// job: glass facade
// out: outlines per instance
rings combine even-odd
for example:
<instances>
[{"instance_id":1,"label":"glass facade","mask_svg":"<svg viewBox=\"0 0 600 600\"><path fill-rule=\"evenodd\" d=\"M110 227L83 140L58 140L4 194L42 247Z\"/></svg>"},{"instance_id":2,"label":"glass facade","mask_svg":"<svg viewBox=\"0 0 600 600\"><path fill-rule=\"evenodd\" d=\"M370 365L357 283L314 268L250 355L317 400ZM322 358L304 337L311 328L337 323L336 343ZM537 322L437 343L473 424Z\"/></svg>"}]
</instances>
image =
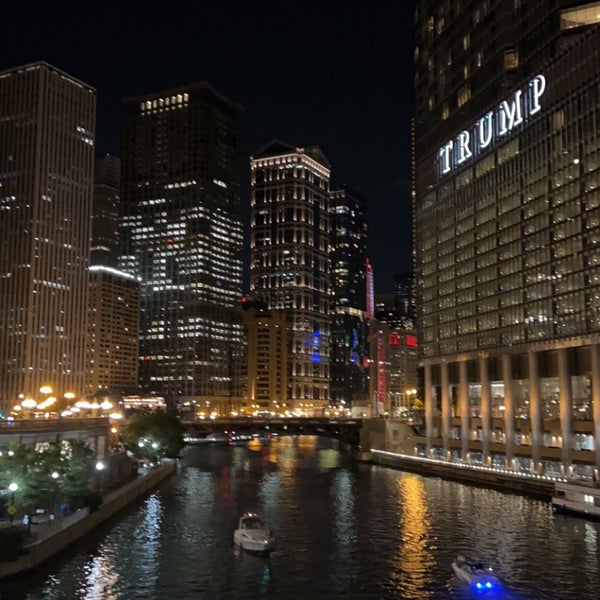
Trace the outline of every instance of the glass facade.
<instances>
[{"instance_id":1,"label":"glass facade","mask_svg":"<svg viewBox=\"0 0 600 600\"><path fill-rule=\"evenodd\" d=\"M581 451L581 440L600 435L600 375L598 365L600 278L597 255L600 241L599 184L600 55L598 31L576 28L577 34L560 32L561 2L545 2L536 31L525 29L536 3L510 2L449 3L418 3L417 82L430 81L421 91L434 99L431 104L417 91L415 208L418 329L426 386L427 450L433 455L440 446L447 457L450 439L460 439L461 449L453 450L456 459L530 469L536 472L587 473L598 466L598 453ZM456 64L479 64L465 79L472 96L466 100L429 79L429 60L435 63L458 38L464 41L467 51L445 57L444 74L457 77ZM493 39L497 34L509 41L516 54L507 62Z\"/></svg>"},{"instance_id":2,"label":"glass facade","mask_svg":"<svg viewBox=\"0 0 600 600\"><path fill-rule=\"evenodd\" d=\"M197 83L178 89L126 100L124 120L124 152L122 166L121 269L140 278L142 306L140 349L140 380L144 390L158 392L171 401L182 398L226 400L240 395L242 360L244 356L242 314L239 304L242 294L242 259L243 234L239 201L242 150L241 107L222 96L206 83Z\"/></svg>"}]
</instances>

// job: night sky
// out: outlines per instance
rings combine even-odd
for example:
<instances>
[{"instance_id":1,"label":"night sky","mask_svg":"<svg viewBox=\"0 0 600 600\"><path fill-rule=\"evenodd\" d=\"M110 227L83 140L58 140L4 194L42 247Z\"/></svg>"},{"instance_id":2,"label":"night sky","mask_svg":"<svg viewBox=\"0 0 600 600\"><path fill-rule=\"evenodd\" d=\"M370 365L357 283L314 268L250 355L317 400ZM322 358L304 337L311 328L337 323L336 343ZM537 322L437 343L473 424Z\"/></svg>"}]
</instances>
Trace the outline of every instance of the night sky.
<instances>
[{"instance_id":1,"label":"night sky","mask_svg":"<svg viewBox=\"0 0 600 600\"><path fill-rule=\"evenodd\" d=\"M394 272L411 271L410 126L412 107L413 0L402 0L392 3L357 4L329 0L298 2L199 2L193 3L85 3L27 3L3 7L0 43L0 70L43 59L97 89L97 156L109 153L120 156L121 99L205 80L226 96L244 106L248 156L274 138L296 146L319 145L332 166L332 186L346 184L362 192L366 198L369 233L369 255L374 266L376 292L391 292ZM249 200L246 186L242 199L246 206Z\"/></svg>"}]
</instances>

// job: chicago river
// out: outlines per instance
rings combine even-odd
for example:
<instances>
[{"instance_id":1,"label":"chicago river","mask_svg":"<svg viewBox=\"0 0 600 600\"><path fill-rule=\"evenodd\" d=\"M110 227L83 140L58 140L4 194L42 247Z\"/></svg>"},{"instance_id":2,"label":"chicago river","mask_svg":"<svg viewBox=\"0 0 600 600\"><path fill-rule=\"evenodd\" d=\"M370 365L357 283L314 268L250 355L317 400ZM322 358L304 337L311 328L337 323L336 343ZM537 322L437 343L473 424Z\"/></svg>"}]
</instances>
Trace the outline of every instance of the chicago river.
<instances>
[{"instance_id":1,"label":"chicago river","mask_svg":"<svg viewBox=\"0 0 600 600\"><path fill-rule=\"evenodd\" d=\"M264 446L257 440L241 446L195 446L186 448L178 472L158 489L57 558L27 576L0 583L1 600L253 599L431 599L484 597L531 600L597 599L600 585L599 523L554 514L547 502L354 462L334 441L308 436L276 438ZM233 536L241 512L260 511L277 537L277 549L265 558L234 550ZM502 589L478 595L454 578L451 562L462 552L493 565L503 583Z\"/></svg>"}]
</instances>

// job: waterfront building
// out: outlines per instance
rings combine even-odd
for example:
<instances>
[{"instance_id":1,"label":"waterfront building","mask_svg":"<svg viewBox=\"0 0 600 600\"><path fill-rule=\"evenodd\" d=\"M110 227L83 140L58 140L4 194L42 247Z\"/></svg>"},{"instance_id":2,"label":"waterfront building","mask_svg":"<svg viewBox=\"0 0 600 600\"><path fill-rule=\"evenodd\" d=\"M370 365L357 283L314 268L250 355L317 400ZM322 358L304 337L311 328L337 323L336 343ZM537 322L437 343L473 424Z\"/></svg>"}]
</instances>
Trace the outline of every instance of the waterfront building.
<instances>
[{"instance_id":1,"label":"waterfront building","mask_svg":"<svg viewBox=\"0 0 600 600\"><path fill-rule=\"evenodd\" d=\"M131 275L109 267L91 265L89 271L89 308L88 312L87 359L88 371L86 381L86 393L91 395L101 392L121 394L126 391L137 388L138 376L140 307L140 283Z\"/></svg>"},{"instance_id":2,"label":"waterfront building","mask_svg":"<svg viewBox=\"0 0 600 600\"><path fill-rule=\"evenodd\" d=\"M60 398L66 393L81 393L84 381L87 310L87 271L90 248L90 218L92 199L96 97L93 88L45 62L38 62L0 72L0 254L0 410L6 415L20 395L33 401L42 387Z\"/></svg>"},{"instance_id":3,"label":"waterfront building","mask_svg":"<svg viewBox=\"0 0 600 600\"><path fill-rule=\"evenodd\" d=\"M404 312L402 303L398 309L395 293L376 295L376 308L375 317L370 324L370 354L371 358L370 373L372 397L374 410L379 414L385 413L395 417L409 418L415 421L422 421L421 399L418 398L418 366L417 337L413 323Z\"/></svg>"},{"instance_id":4,"label":"waterfront building","mask_svg":"<svg viewBox=\"0 0 600 600\"><path fill-rule=\"evenodd\" d=\"M94 181L92 215L92 234L90 264L116 268L118 264L119 240L120 178L120 159L108 154L95 161Z\"/></svg>"},{"instance_id":5,"label":"waterfront building","mask_svg":"<svg viewBox=\"0 0 600 600\"><path fill-rule=\"evenodd\" d=\"M120 269L141 279L140 383L144 393L154 392L165 397L170 406L186 400L210 406L212 411L240 396L242 363L244 354L242 312L239 305L242 295L242 262L243 232L240 207L240 192L242 145L241 107L219 93L204 81L179 88L126 99L124 103L124 130L121 187L122 202Z\"/></svg>"},{"instance_id":6,"label":"waterfront building","mask_svg":"<svg viewBox=\"0 0 600 600\"><path fill-rule=\"evenodd\" d=\"M417 3L416 23L415 220L418 337L424 380L426 435L417 444L430 456L530 472L592 478L600 466L600 316L600 126L600 31L591 25L599 21L600 4L553 1L454 3L424 0Z\"/></svg>"},{"instance_id":7,"label":"waterfront building","mask_svg":"<svg viewBox=\"0 0 600 600\"><path fill-rule=\"evenodd\" d=\"M318 147L299 148L277 141L272 141L259 150L251 159L251 242L250 287L253 298L266 304L269 310L289 310L292 318L287 388L285 402L290 409L304 414L321 414L329 404L330 302L330 229L329 196L330 165Z\"/></svg>"},{"instance_id":8,"label":"waterfront building","mask_svg":"<svg viewBox=\"0 0 600 600\"><path fill-rule=\"evenodd\" d=\"M289 354L291 338L292 311L283 309L269 309L254 302L245 302L244 321L247 344L247 401L243 409L246 414L284 414L291 415L292 407L288 405L288 382L291 365Z\"/></svg>"},{"instance_id":9,"label":"waterfront building","mask_svg":"<svg viewBox=\"0 0 600 600\"><path fill-rule=\"evenodd\" d=\"M331 362L330 372L331 382L330 392L332 405L348 409L357 395L361 397L368 396L369 387L368 368L368 323L366 318L367 280L367 226L365 218L365 199L357 192L345 186L331 192L330 214L331 218Z\"/></svg>"}]
</instances>

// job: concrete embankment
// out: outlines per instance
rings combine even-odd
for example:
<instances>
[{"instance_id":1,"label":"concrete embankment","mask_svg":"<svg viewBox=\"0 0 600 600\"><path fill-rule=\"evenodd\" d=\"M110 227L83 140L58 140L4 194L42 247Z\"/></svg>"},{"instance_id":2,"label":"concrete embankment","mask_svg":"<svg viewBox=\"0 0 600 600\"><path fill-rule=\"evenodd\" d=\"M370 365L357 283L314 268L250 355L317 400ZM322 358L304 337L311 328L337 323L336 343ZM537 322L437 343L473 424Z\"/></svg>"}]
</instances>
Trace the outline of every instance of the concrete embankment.
<instances>
[{"instance_id":1,"label":"concrete embankment","mask_svg":"<svg viewBox=\"0 0 600 600\"><path fill-rule=\"evenodd\" d=\"M450 463L439 460L432 460L415 455L417 433L412 425L402 421L389 419L372 419L364 422L360 434L361 447L354 454L357 460L385 466L429 476L495 489L506 492L526 495L549 501L553 494L556 479L528 474L512 472L508 470L494 469L458 463Z\"/></svg>"},{"instance_id":2,"label":"concrete embankment","mask_svg":"<svg viewBox=\"0 0 600 600\"><path fill-rule=\"evenodd\" d=\"M39 532L37 541L27 547L29 553L14 562L0 562L0 579L16 575L35 568L75 542L138 498L157 486L176 471L177 467L176 462L160 465L144 475L105 495L101 506L95 512L79 511L71 516L53 523L51 529L45 529L45 525L36 526L36 533Z\"/></svg>"},{"instance_id":3,"label":"concrete embankment","mask_svg":"<svg viewBox=\"0 0 600 600\"><path fill-rule=\"evenodd\" d=\"M469 466L451 465L418 457L405 456L384 451L364 452L359 459L363 461L412 472L427 476L440 478L498 490L506 492L526 495L549 501L553 495L555 482L549 478L536 477L492 469L474 468Z\"/></svg>"}]
</instances>

